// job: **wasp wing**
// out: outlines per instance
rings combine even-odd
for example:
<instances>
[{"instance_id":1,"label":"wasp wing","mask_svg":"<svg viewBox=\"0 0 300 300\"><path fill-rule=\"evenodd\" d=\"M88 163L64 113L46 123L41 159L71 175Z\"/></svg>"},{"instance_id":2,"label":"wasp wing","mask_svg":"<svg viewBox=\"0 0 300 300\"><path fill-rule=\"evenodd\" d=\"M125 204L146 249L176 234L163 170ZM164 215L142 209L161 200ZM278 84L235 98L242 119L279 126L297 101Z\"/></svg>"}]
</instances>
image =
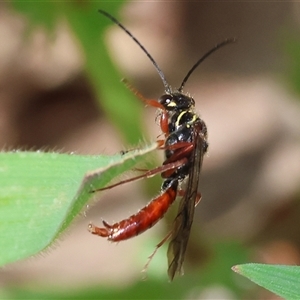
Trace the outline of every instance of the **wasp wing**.
<instances>
[{"instance_id":1,"label":"wasp wing","mask_svg":"<svg viewBox=\"0 0 300 300\"><path fill-rule=\"evenodd\" d=\"M195 125L193 135L194 148L191 157L191 166L188 178L185 194L180 201L177 215L174 221L167 254L168 258L168 275L171 281L172 281L175 275L183 274L183 267L184 258L190 234L190 230L193 222L195 206L199 198L198 188L200 172L204 154L207 148L206 137L206 132L203 132L200 119Z\"/></svg>"}]
</instances>

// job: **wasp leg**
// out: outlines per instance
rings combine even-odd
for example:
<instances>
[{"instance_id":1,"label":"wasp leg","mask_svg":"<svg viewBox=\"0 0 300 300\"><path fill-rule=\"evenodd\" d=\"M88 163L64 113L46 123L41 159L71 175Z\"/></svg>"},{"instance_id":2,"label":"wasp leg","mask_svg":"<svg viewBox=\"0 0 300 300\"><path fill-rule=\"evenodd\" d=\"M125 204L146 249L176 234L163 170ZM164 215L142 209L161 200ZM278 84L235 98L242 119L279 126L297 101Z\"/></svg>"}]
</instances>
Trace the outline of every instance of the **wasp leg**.
<instances>
[{"instance_id":1,"label":"wasp leg","mask_svg":"<svg viewBox=\"0 0 300 300\"><path fill-rule=\"evenodd\" d=\"M150 178L158 174L165 172L169 170L173 170L183 165L187 162L187 158L183 158L175 162L171 162L169 163L150 170L146 172L141 175L127 179L111 185L105 187L100 189L92 190L89 192L94 193L100 191L106 190L123 184L135 181L141 179L146 178Z\"/></svg>"}]
</instances>

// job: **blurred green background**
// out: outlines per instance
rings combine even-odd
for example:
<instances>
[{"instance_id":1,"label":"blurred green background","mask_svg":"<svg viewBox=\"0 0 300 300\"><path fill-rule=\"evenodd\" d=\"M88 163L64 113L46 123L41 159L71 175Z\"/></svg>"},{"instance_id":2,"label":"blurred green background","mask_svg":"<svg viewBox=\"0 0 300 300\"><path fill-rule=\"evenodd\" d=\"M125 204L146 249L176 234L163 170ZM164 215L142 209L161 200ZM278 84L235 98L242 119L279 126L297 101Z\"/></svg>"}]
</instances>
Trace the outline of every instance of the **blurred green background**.
<instances>
[{"instance_id":1,"label":"blurred green background","mask_svg":"<svg viewBox=\"0 0 300 300\"><path fill-rule=\"evenodd\" d=\"M176 88L195 61L218 42L230 37L237 37L238 42L219 51L201 65L186 84L185 90L195 98L197 110L208 126L210 149L204 161L203 175L199 184L203 199L198 205L185 264L185 275L170 284L167 278L166 248L160 249L149 268L146 281L140 272L149 255L168 230L176 210L176 203L165 219L148 232L134 239L115 245L89 234L86 229L90 220L114 222L126 217L139 209L160 190L160 179L127 185L105 193L93 207L86 211L54 246L40 255L8 266L0 270L0 298L19 299L67 298L74 299L209 299L273 298L271 294L255 286L232 272L229 268L236 264L251 262L300 264L299 214L300 144L300 109L299 104L300 82L299 33L300 5L296 3L144 2L95 2L91 1L45 2L12 1L0 4L0 112L0 142L3 149L47 149L84 154L112 154L148 141L154 141L159 134L159 128L155 123L155 110L145 107L120 81L124 77L146 97L157 99L164 91L158 75L146 56L123 31L97 12L100 7L118 18L144 45L162 68L170 84ZM154 165L162 159L159 154L146 164Z\"/></svg>"}]
</instances>

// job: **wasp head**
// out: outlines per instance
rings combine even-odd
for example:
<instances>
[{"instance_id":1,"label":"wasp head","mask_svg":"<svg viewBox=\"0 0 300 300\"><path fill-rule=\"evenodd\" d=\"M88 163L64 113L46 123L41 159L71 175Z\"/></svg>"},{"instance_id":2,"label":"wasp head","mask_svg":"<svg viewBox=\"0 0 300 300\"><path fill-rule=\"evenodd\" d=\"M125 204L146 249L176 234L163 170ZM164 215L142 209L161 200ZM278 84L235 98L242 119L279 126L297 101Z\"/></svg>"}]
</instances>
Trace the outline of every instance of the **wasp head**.
<instances>
[{"instance_id":1,"label":"wasp head","mask_svg":"<svg viewBox=\"0 0 300 300\"><path fill-rule=\"evenodd\" d=\"M159 103L162 104L167 111L176 111L189 110L195 106L195 102L193 98L187 96L182 94L183 93L172 93L170 94L165 94L161 96L158 100Z\"/></svg>"}]
</instances>

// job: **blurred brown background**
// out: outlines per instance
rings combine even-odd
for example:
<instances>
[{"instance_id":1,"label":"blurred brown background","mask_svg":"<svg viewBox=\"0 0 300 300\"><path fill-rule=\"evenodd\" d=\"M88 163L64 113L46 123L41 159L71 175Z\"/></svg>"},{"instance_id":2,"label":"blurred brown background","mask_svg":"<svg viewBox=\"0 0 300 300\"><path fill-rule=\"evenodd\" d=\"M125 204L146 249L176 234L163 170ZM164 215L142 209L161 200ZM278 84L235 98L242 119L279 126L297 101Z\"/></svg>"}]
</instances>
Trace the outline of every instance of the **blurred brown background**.
<instances>
[{"instance_id":1,"label":"blurred brown background","mask_svg":"<svg viewBox=\"0 0 300 300\"><path fill-rule=\"evenodd\" d=\"M197 209L193 230L212 240L228 238L238 240L256 247L255 260L261 262L295 264L300 264L299 199L300 165L300 112L299 97L292 92L285 76L289 60L284 50L284 35L288 32L299 32L300 4L294 2L133 2L124 6L122 23L137 37L156 60L173 87L178 86L188 70L199 57L217 43L229 37L236 37L239 42L220 50L204 62L193 74L185 88L196 100L197 110L208 126L210 148L204 161L203 174L200 187L203 198ZM26 42L23 37L27 21L4 4L0 4L0 144L3 149L55 149L68 152L73 151L84 154L115 153L124 148L117 132L98 108L90 85L83 73L84 58L67 25L63 21L54 39L50 39L42 29L37 29ZM149 200L143 193L141 185L132 184L105 193L98 204L88 212L86 218L79 219L53 250L49 250L45 254L0 270L0 284L12 284L28 282L47 282L73 285L77 282L115 282L138 277L143 264L137 264L133 250L153 236L158 242L166 231L163 222L144 235L116 246L88 234L87 225L90 220L99 222L101 217L110 222L126 217L137 210ZM112 25L107 39L112 52L122 71L145 96L156 98L163 93L161 81L145 55L124 32ZM144 112L148 134L154 140L158 133L153 110L145 108Z\"/></svg>"}]
</instances>

